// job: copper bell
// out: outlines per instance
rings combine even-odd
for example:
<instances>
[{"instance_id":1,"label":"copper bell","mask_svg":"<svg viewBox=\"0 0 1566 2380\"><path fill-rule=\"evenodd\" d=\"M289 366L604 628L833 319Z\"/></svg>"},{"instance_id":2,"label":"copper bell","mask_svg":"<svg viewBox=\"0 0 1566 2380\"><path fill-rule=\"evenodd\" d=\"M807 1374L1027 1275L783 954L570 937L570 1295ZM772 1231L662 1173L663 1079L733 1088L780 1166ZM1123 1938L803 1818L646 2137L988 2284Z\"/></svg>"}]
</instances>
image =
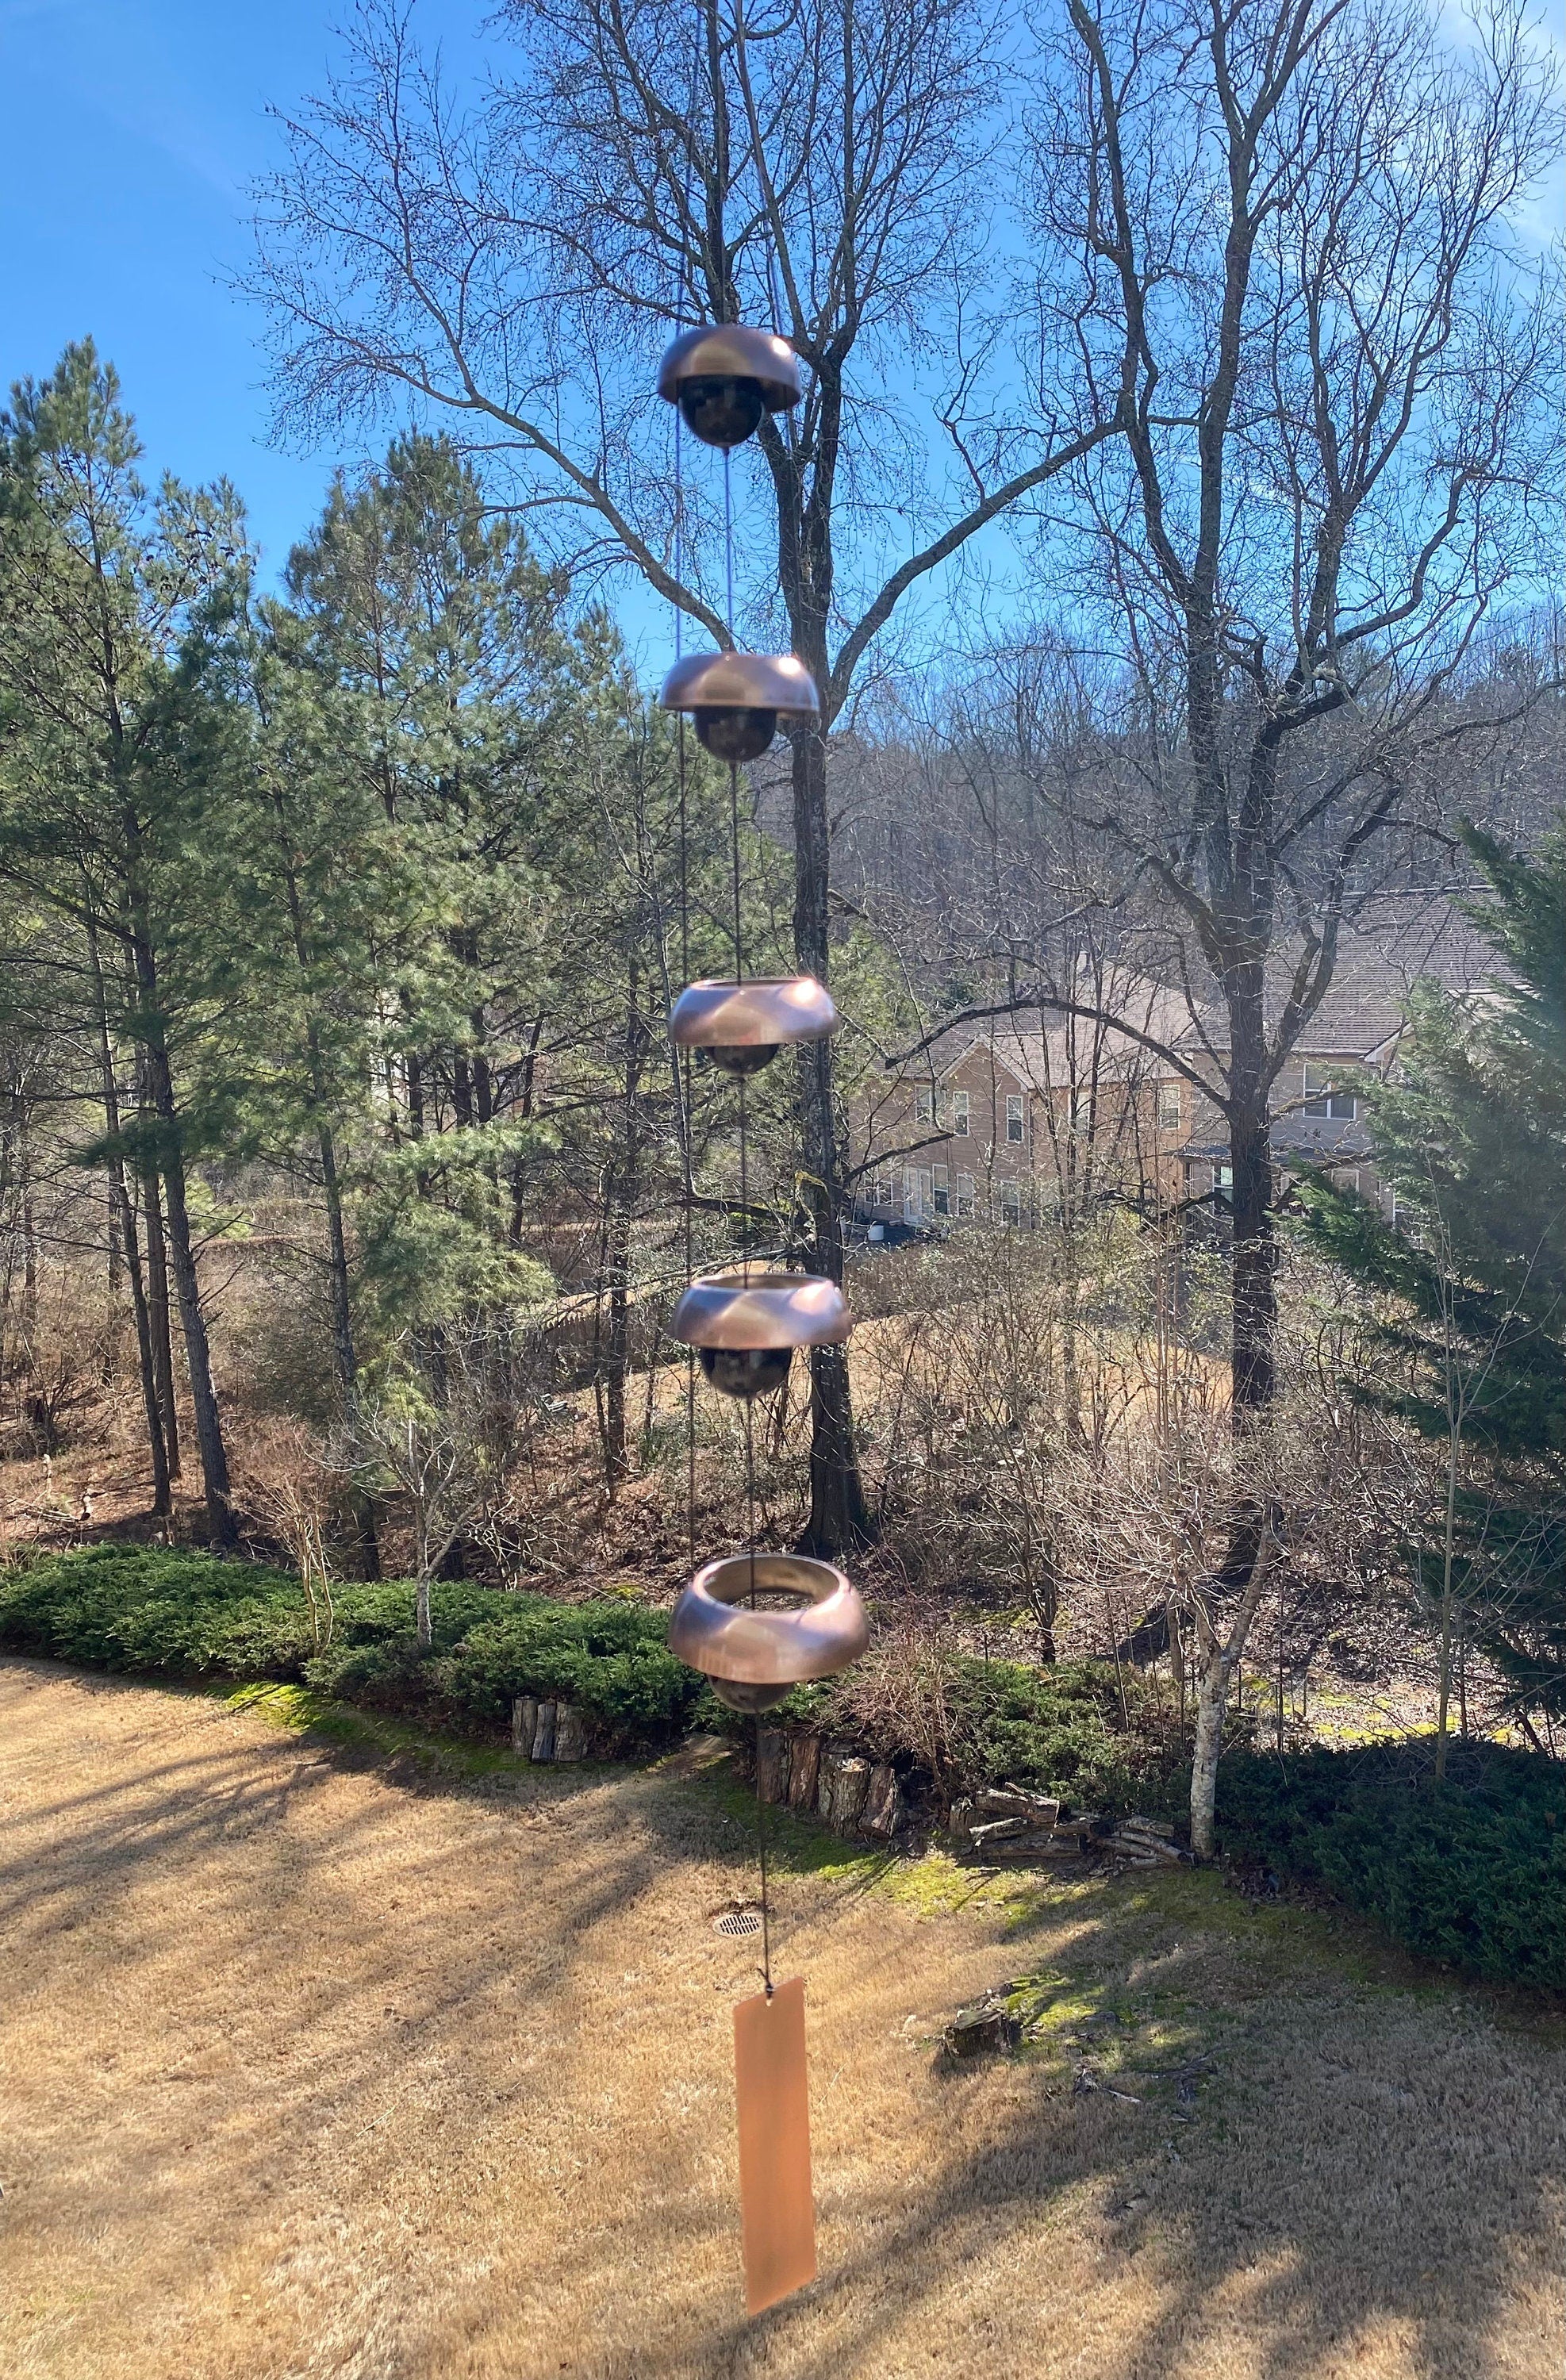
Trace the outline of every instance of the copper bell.
<instances>
[{"instance_id":1,"label":"copper bell","mask_svg":"<svg viewBox=\"0 0 1566 2380\"><path fill-rule=\"evenodd\" d=\"M692 712L698 741L720 760L747 762L762 755L772 742L780 715L817 722L820 712L814 678L795 656L730 651L686 656L667 675L660 698L663 709Z\"/></svg>"},{"instance_id":2,"label":"copper bell","mask_svg":"<svg viewBox=\"0 0 1566 2380\"><path fill-rule=\"evenodd\" d=\"M853 1326L840 1289L827 1279L780 1271L752 1274L742 1271L692 1281L677 1304L670 1327L672 1336L696 1350L707 1378L722 1392L747 1401L780 1388L787 1377L795 1347L843 1343Z\"/></svg>"},{"instance_id":3,"label":"copper bell","mask_svg":"<svg viewBox=\"0 0 1566 2380\"><path fill-rule=\"evenodd\" d=\"M682 1661L708 1676L718 1697L734 1710L761 1712L784 1699L795 1684L837 1674L861 1657L868 1643L868 1622L860 1597L844 1572L824 1562L781 1552L723 1558L705 1565L681 1593L671 1618L668 1646ZM801 1598L793 1609L748 1609L751 1597L783 1593Z\"/></svg>"},{"instance_id":4,"label":"copper bell","mask_svg":"<svg viewBox=\"0 0 1566 2380\"><path fill-rule=\"evenodd\" d=\"M738 324L700 325L678 336L663 356L658 377L659 395L678 405L684 420L699 441L728 450L750 437L765 415L798 405L803 394L798 358L789 343L780 335Z\"/></svg>"},{"instance_id":5,"label":"copper bell","mask_svg":"<svg viewBox=\"0 0 1566 2380\"><path fill-rule=\"evenodd\" d=\"M721 1070L736 1075L755 1074L771 1061L782 1045L824 1039L837 1030L841 1021L829 992L814 977L700 979L682 991L670 1016L670 1036L676 1047L700 1050Z\"/></svg>"}]
</instances>

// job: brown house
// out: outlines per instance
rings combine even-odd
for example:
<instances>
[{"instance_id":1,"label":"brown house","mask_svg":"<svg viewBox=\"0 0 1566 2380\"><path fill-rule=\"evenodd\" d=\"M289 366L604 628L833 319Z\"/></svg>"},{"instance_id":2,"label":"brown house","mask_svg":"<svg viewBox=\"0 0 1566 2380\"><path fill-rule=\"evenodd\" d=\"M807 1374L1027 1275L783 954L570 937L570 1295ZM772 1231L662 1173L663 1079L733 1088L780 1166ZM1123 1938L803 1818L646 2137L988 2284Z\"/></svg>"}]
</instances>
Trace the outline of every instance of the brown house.
<instances>
[{"instance_id":1,"label":"brown house","mask_svg":"<svg viewBox=\"0 0 1566 2380\"><path fill-rule=\"evenodd\" d=\"M1212 1198L1220 1207L1230 1178L1227 1130L1219 1106L1147 1042L1188 1053L1197 1074L1213 1072L1224 1043L1217 1018L1194 1014L1184 993L1123 974L1084 989L1135 1031L1039 1011L949 1033L894 1075L874 1102L863 1100L855 1117L856 1219L876 1238L890 1225L926 1229L979 1220L1026 1227L1061 1213L1085 1213L1110 1196L1164 1212ZM1330 988L1274 1087L1271 1145L1280 1173L1327 1164L1335 1178L1378 1202L1383 1196L1359 1101L1344 1078L1353 1069L1390 1066L1402 1031L1402 1001L1414 975L1434 972L1454 986L1474 981L1475 944L1447 921L1442 931L1360 939L1346 949Z\"/></svg>"}]
</instances>

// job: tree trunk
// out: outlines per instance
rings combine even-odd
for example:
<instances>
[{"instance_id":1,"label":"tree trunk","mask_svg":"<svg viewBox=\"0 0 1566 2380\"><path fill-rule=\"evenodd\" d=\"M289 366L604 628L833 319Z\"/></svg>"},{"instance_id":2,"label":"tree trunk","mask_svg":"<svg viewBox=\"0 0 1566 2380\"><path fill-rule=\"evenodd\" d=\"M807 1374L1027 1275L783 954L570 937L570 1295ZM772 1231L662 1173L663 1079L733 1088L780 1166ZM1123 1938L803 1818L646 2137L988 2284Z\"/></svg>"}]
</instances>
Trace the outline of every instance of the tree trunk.
<instances>
[{"instance_id":1,"label":"tree trunk","mask_svg":"<svg viewBox=\"0 0 1566 2380\"><path fill-rule=\"evenodd\" d=\"M1229 1685L1239 1668L1269 1569L1275 1539L1265 1520L1257 1524L1257 1545L1243 1596L1226 1636L1221 1636L1207 1611L1199 1591L1194 1599L1199 1647L1190 1805L1191 1842L1196 1858L1209 1860L1214 1856L1216 1791L1224 1711Z\"/></svg>"},{"instance_id":2,"label":"tree trunk","mask_svg":"<svg viewBox=\"0 0 1566 2380\"><path fill-rule=\"evenodd\" d=\"M1227 984L1231 1039L1230 1118L1232 1226L1232 1415L1236 1434L1247 1433L1274 1400L1275 1383L1276 1288L1271 1174L1268 1117L1268 1082L1263 963L1258 959L1235 967Z\"/></svg>"},{"instance_id":3,"label":"tree trunk","mask_svg":"<svg viewBox=\"0 0 1566 2380\"><path fill-rule=\"evenodd\" d=\"M346 1419L351 1423L357 1389L357 1354L353 1336L346 1238L334 1138L328 1124L321 1123L318 1135L328 1228L334 1352ZM357 1538L359 1574L365 1580L377 1581L381 1574L374 1500L357 1483L349 1492ZM312 1067L318 1064L315 1027L311 1026Z\"/></svg>"},{"instance_id":4,"label":"tree trunk","mask_svg":"<svg viewBox=\"0 0 1566 2380\"><path fill-rule=\"evenodd\" d=\"M311 1095L316 1119L328 1229L330 1286L334 1350L346 1421L352 1425L357 1387L357 1358L352 1328L347 1257L335 1142L330 1124L325 1075L318 1017L310 1013L307 1035ZM308 982L311 956L294 855L280 784L273 783L273 802L277 826L277 846L287 898L295 954L302 983ZM380 1569L374 1500L357 1482L350 1488L350 1502L355 1520L360 1576L367 1580L379 1580Z\"/></svg>"},{"instance_id":5,"label":"tree trunk","mask_svg":"<svg viewBox=\"0 0 1566 2380\"><path fill-rule=\"evenodd\" d=\"M182 1322L199 1454L201 1464L211 1541L228 1547L236 1541L237 1531L230 1497L230 1481L211 1365L210 1347L191 1244L182 1160L176 1151L164 1171L171 1252Z\"/></svg>"},{"instance_id":6,"label":"tree trunk","mask_svg":"<svg viewBox=\"0 0 1566 2380\"><path fill-rule=\"evenodd\" d=\"M123 1156L116 1149L108 1165L111 1208L130 1289L153 1485L153 1514L163 1518L172 1511L170 1473L159 1400L152 1325L143 1278L134 1212L129 1196ZM100 1066L106 1130L111 1141L117 1143L121 1126L104 990L96 931L89 926L88 941L95 990Z\"/></svg>"},{"instance_id":7,"label":"tree trunk","mask_svg":"<svg viewBox=\"0 0 1566 2380\"><path fill-rule=\"evenodd\" d=\"M426 1512L416 1501L416 1637L421 1651L432 1650L431 1575L431 1549ZM409 1428L410 1458L412 1446L412 1425Z\"/></svg>"},{"instance_id":8,"label":"tree trunk","mask_svg":"<svg viewBox=\"0 0 1566 2380\"><path fill-rule=\"evenodd\" d=\"M170 1249L183 1330L199 1454L201 1464L212 1542L230 1546L237 1537L226 1458L212 1372L210 1348L192 1248L179 1135L179 1119L159 1011L156 972L150 940L139 932L133 943L147 1059L147 1077L161 1131Z\"/></svg>"},{"instance_id":9,"label":"tree trunk","mask_svg":"<svg viewBox=\"0 0 1566 2380\"><path fill-rule=\"evenodd\" d=\"M1206 1861L1214 1857L1216 1788L1228 1674L1220 1657L1203 1660L1198 1668L1190 1800L1191 1848L1197 1858Z\"/></svg>"},{"instance_id":10,"label":"tree trunk","mask_svg":"<svg viewBox=\"0 0 1566 2380\"><path fill-rule=\"evenodd\" d=\"M828 1557L867 1541L871 1534L855 1445L849 1373L845 1349L829 1346L810 1349L810 1514L803 1543L810 1552ZM836 1111L832 1043L825 1040L802 1046L799 1062L801 1123L811 1243L810 1259L815 1270L841 1284L844 1274L844 1153ZM824 983L829 979L829 832L825 737L819 730L801 728L793 736L793 779L795 863L795 946L797 965ZM816 662L825 679L825 645Z\"/></svg>"},{"instance_id":11,"label":"tree trunk","mask_svg":"<svg viewBox=\"0 0 1566 2380\"><path fill-rule=\"evenodd\" d=\"M140 1177L146 1224L150 1322L155 1386L170 1480L181 1476L181 1458L174 1384L171 1320L166 1245L161 1193L156 1168L149 1160Z\"/></svg>"}]
</instances>

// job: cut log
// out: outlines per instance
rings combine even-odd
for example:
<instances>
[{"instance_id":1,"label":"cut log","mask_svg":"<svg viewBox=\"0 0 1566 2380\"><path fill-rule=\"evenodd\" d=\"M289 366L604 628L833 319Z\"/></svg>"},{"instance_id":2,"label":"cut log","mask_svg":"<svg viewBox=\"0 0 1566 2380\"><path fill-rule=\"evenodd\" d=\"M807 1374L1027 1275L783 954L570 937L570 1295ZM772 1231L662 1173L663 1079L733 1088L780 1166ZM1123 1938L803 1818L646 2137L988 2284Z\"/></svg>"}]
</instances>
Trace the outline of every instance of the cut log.
<instances>
[{"instance_id":1,"label":"cut log","mask_svg":"<svg viewBox=\"0 0 1566 2380\"><path fill-rule=\"evenodd\" d=\"M825 1821L839 1835L852 1835L862 1817L871 1786L871 1764L855 1752L842 1752L829 1764L824 1764L831 1787Z\"/></svg>"},{"instance_id":2,"label":"cut log","mask_svg":"<svg viewBox=\"0 0 1566 2380\"><path fill-rule=\"evenodd\" d=\"M529 1695L514 1698L512 1708L512 1742L514 1752L530 1759L537 1722L538 1699Z\"/></svg>"},{"instance_id":3,"label":"cut log","mask_svg":"<svg viewBox=\"0 0 1566 2380\"><path fill-rule=\"evenodd\" d=\"M774 1804L786 1802L789 1794L790 1752L788 1734L781 1729L762 1729L758 1736L758 1790L763 1801Z\"/></svg>"},{"instance_id":4,"label":"cut log","mask_svg":"<svg viewBox=\"0 0 1566 2380\"><path fill-rule=\"evenodd\" d=\"M1059 1817L1060 1804L1058 1799L1035 1793L1026 1789L1012 1786L985 1789L978 1797L978 1807L988 1815L1021 1817L1039 1825L1053 1825Z\"/></svg>"},{"instance_id":5,"label":"cut log","mask_svg":"<svg viewBox=\"0 0 1566 2380\"><path fill-rule=\"evenodd\" d=\"M866 1833L882 1840L891 1840L898 1831L904 1819L904 1803L900 1782L895 1770L888 1764L879 1764L871 1769L861 1825Z\"/></svg>"},{"instance_id":6,"label":"cut log","mask_svg":"<svg viewBox=\"0 0 1566 2380\"><path fill-rule=\"evenodd\" d=\"M1143 1855L1155 1864L1183 1864L1187 1856L1176 1843L1147 1836L1121 1828L1111 1839L1112 1848L1123 1853Z\"/></svg>"},{"instance_id":7,"label":"cut log","mask_svg":"<svg viewBox=\"0 0 1566 2380\"><path fill-rule=\"evenodd\" d=\"M531 1757L535 1763L552 1762L554 1754L557 1705L553 1699L540 1701L538 1706Z\"/></svg>"},{"instance_id":8,"label":"cut log","mask_svg":"<svg viewBox=\"0 0 1566 2380\"><path fill-rule=\"evenodd\" d=\"M587 1734L584 1716L579 1709L566 1703L559 1703L556 1709L553 1757L556 1763L574 1763L581 1761L586 1755Z\"/></svg>"},{"instance_id":9,"label":"cut log","mask_svg":"<svg viewBox=\"0 0 1566 2380\"><path fill-rule=\"evenodd\" d=\"M790 1748L789 1775L789 1799L791 1806L797 1810L810 1810L816 1806L822 1740L815 1734L800 1732L793 1736Z\"/></svg>"},{"instance_id":10,"label":"cut log","mask_svg":"<svg viewBox=\"0 0 1566 2380\"><path fill-rule=\"evenodd\" d=\"M848 1745L830 1745L821 1761L818 1800L819 1814L834 1831L846 1834L856 1828L868 1798L870 1765Z\"/></svg>"},{"instance_id":11,"label":"cut log","mask_svg":"<svg viewBox=\"0 0 1566 2380\"><path fill-rule=\"evenodd\" d=\"M970 1825L967 1831L971 1841L975 1848L998 1842L1034 1831L1028 1819L1023 1816L1010 1816Z\"/></svg>"},{"instance_id":12,"label":"cut log","mask_svg":"<svg viewBox=\"0 0 1566 2380\"><path fill-rule=\"evenodd\" d=\"M960 2010L943 2030L943 2044L951 2056L964 2058L1014 2048L1021 2042L1021 2022L1007 2010L985 2005Z\"/></svg>"}]
</instances>

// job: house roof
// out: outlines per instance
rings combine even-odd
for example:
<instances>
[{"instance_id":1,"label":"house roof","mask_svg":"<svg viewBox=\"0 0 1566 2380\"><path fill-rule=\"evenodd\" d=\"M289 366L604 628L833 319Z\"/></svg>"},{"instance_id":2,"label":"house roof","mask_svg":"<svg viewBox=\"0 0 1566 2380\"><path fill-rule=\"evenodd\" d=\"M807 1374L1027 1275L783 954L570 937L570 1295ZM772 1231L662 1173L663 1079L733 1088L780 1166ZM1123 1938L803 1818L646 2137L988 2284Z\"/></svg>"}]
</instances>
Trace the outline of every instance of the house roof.
<instances>
[{"instance_id":1,"label":"house roof","mask_svg":"<svg viewBox=\"0 0 1566 2380\"><path fill-rule=\"evenodd\" d=\"M1433 975L1454 990L1469 990L1495 973L1495 953L1450 905L1423 899L1369 928L1342 934L1331 984L1294 1044L1297 1058L1384 1062L1402 1029L1402 1005L1416 977ZM936 1075L943 1076L976 1049L986 1050L1017 1083L1041 1093L1090 1080L1167 1079L1170 1062L1129 1033L1086 1016L1030 1009L984 1024L954 1026L929 1052ZM1101 1003L1134 1027L1199 1063L1204 1041L1218 1052L1228 1047L1227 1022L1220 1006L1124 968L1078 981L1075 996L1084 1009ZM1274 1026L1285 994L1290 952L1283 947L1269 975L1269 1022Z\"/></svg>"}]
</instances>

